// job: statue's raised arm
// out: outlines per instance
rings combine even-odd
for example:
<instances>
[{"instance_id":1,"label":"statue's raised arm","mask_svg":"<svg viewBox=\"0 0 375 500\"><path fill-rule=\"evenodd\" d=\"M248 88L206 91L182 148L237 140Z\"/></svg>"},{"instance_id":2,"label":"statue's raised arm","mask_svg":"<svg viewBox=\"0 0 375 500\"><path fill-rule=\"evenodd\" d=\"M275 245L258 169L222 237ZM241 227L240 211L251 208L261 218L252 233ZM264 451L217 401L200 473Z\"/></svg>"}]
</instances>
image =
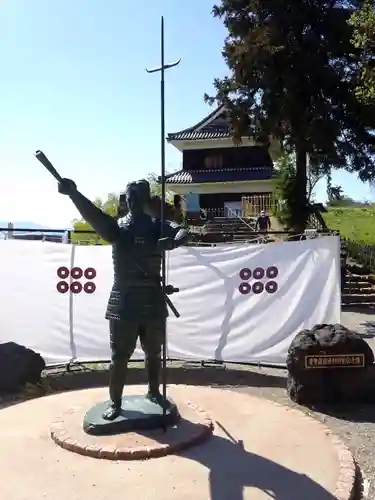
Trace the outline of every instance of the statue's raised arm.
<instances>
[{"instance_id":1,"label":"statue's raised arm","mask_svg":"<svg viewBox=\"0 0 375 500\"><path fill-rule=\"evenodd\" d=\"M168 251L173 250L187 244L191 238L191 234L186 228L175 223L170 221L165 221L164 224L162 234L163 236L158 242L159 249L163 251Z\"/></svg>"},{"instance_id":2,"label":"statue's raised arm","mask_svg":"<svg viewBox=\"0 0 375 500\"><path fill-rule=\"evenodd\" d=\"M112 217L104 212L78 191L76 184L72 180L64 178L59 182L58 187L59 193L69 196L80 213L84 220L85 220L92 226L95 231L101 238L110 243L114 243L118 239L120 231L117 221Z\"/></svg>"}]
</instances>

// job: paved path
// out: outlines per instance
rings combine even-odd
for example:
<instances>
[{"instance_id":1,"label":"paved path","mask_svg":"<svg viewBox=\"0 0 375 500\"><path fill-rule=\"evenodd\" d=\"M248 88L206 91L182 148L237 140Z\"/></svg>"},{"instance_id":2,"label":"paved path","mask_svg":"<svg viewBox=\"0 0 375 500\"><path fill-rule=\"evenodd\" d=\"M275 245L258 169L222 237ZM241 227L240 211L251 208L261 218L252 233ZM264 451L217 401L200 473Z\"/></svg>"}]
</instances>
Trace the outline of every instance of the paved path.
<instances>
[{"instance_id":1,"label":"paved path","mask_svg":"<svg viewBox=\"0 0 375 500\"><path fill-rule=\"evenodd\" d=\"M345 326L355 331L359 332L368 343L374 352L375 354L375 308L361 309L357 309L353 308L342 311L341 316L341 323Z\"/></svg>"},{"instance_id":2,"label":"paved path","mask_svg":"<svg viewBox=\"0 0 375 500\"><path fill-rule=\"evenodd\" d=\"M215 422L214 434L208 442L177 455L143 461L117 462L86 457L64 450L56 445L49 436L49 426L61 413L82 405L91 406L93 399L101 400L107 397L107 389L92 389L63 393L28 401L3 409L0 413L0 468L3 479L0 483L0 498L16 500L40 500L44 498L54 500L112 500L117 497L135 500L301 500L348 500L353 480L354 467L351 455L329 431L324 425L299 411L253 396L228 390L186 386L171 386L169 390L171 397L193 401L208 411ZM144 391L145 387L138 386L136 390Z\"/></svg>"}]
</instances>

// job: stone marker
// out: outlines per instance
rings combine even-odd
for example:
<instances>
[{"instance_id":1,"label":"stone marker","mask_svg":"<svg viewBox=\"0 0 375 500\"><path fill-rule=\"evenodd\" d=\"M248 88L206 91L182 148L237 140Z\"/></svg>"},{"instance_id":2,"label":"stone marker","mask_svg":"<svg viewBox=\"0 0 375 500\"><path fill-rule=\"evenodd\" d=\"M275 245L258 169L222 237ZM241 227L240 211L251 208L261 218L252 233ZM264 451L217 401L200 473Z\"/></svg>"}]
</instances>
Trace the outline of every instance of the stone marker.
<instances>
[{"instance_id":1,"label":"stone marker","mask_svg":"<svg viewBox=\"0 0 375 500\"><path fill-rule=\"evenodd\" d=\"M361 402L369 400L369 390L373 391L369 386L368 368L374 363L374 355L371 349L364 339L357 333L348 329L339 323L334 325L316 325L310 330L303 330L296 335L289 348L287 358L288 377L287 382L287 392L291 399L299 404L310 405L322 403L351 402Z\"/></svg>"}]
</instances>

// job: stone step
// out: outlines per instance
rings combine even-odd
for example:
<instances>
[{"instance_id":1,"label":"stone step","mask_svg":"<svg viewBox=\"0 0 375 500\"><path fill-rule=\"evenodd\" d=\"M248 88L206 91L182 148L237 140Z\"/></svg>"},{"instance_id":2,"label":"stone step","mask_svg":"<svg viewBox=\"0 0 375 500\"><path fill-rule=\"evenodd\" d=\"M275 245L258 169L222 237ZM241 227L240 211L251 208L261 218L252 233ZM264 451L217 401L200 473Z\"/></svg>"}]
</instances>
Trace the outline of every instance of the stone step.
<instances>
[{"instance_id":1,"label":"stone step","mask_svg":"<svg viewBox=\"0 0 375 500\"><path fill-rule=\"evenodd\" d=\"M358 287L359 285L357 284L362 283L369 283L365 276L353 275L347 274L347 282L349 282L356 283Z\"/></svg>"},{"instance_id":2,"label":"stone step","mask_svg":"<svg viewBox=\"0 0 375 500\"><path fill-rule=\"evenodd\" d=\"M204 227L204 230L207 232L230 232L234 233L238 231L247 232L253 232L253 228L247 227L241 227L243 226L236 228L228 228L224 227L220 228L210 228Z\"/></svg>"},{"instance_id":3,"label":"stone step","mask_svg":"<svg viewBox=\"0 0 375 500\"><path fill-rule=\"evenodd\" d=\"M362 287L357 287L351 286L353 287L347 286L346 286L343 291L343 294L361 295L368 295L375 294L375 290L373 288L369 287L370 288Z\"/></svg>"},{"instance_id":4,"label":"stone step","mask_svg":"<svg viewBox=\"0 0 375 500\"><path fill-rule=\"evenodd\" d=\"M342 296L342 303L345 304L360 304L362 303L375 304L375 293L371 294L367 294L355 295L351 294L345 295Z\"/></svg>"},{"instance_id":5,"label":"stone step","mask_svg":"<svg viewBox=\"0 0 375 500\"><path fill-rule=\"evenodd\" d=\"M356 263L350 263L350 261L347 265L347 268L351 273L362 276L367 275L372 271L367 267Z\"/></svg>"},{"instance_id":6,"label":"stone step","mask_svg":"<svg viewBox=\"0 0 375 500\"><path fill-rule=\"evenodd\" d=\"M362 281L352 282L348 280L346 282L346 287L359 288L366 289L370 289L374 286L370 283L365 281Z\"/></svg>"},{"instance_id":7,"label":"stone step","mask_svg":"<svg viewBox=\"0 0 375 500\"><path fill-rule=\"evenodd\" d=\"M252 230L252 228L248 226L244 225L234 226L236 227L230 226L206 226L208 225L204 226L204 229L208 231L224 231L222 230L229 231L235 231L239 229L244 230Z\"/></svg>"}]
</instances>

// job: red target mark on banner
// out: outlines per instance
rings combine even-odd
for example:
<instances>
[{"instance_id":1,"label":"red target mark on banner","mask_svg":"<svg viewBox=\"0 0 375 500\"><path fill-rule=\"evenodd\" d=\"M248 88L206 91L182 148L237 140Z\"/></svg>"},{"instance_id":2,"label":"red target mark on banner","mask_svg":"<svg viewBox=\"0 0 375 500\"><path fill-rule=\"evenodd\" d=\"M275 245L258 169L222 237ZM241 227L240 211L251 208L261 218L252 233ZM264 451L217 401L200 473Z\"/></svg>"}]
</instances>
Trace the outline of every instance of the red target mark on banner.
<instances>
[{"instance_id":1,"label":"red target mark on banner","mask_svg":"<svg viewBox=\"0 0 375 500\"><path fill-rule=\"evenodd\" d=\"M57 276L62 279L66 279L69 275L69 269L67 267L63 266L57 269Z\"/></svg>"},{"instance_id":2,"label":"red target mark on banner","mask_svg":"<svg viewBox=\"0 0 375 500\"><path fill-rule=\"evenodd\" d=\"M248 268L242 268L239 273L239 276L242 281L239 285L238 289L241 294L247 295L251 292L257 295L261 294L265 292L272 294L278 291L279 285L275 280L279 273L279 269L275 266L270 266L266 268L258 267L252 270ZM255 282L248 283L251 279L252 277Z\"/></svg>"},{"instance_id":3,"label":"red target mark on banner","mask_svg":"<svg viewBox=\"0 0 375 500\"><path fill-rule=\"evenodd\" d=\"M85 293L90 294L94 293L96 289L96 287L95 283L91 282L86 282L83 288Z\"/></svg>"},{"instance_id":4,"label":"red target mark on banner","mask_svg":"<svg viewBox=\"0 0 375 500\"><path fill-rule=\"evenodd\" d=\"M278 275L278 268L274 266L271 266L267 268L266 273L267 278L274 280Z\"/></svg>"},{"instance_id":5,"label":"red target mark on banner","mask_svg":"<svg viewBox=\"0 0 375 500\"><path fill-rule=\"evenodd\" d=\"M265 274L265 270L263 268L259 267L255 269L254 268L253 275L254 279L259 280L264 278Z\"/></svg>"},{"instance_id":6,"label":"red target mark on banner","mask_svg":"<svg viewBox=\"0 0 375 500\"><path fill-rule=\"evenodd\" d=\"M93 267L89 267L84 270L79 267L74 267L70 270L67 266L62 266L57 269L57 276L62 280L57 283L56 288L59 293L67 293L70 288L71 293L78 294L83 291L88 294L93 294L96 290L96 285L93 281L88 281L84 284L79 281L84 276L88 280L93 280L97 275L96 271ZM73 282L69 284L67 279L70 275Z\"/></svg>"},{"instance_id":7,"label":"red target mark on banner","mask_svg":"<svg viewBox=\"0 0 375 500\"><path fill-rule=\"evenodd\" d=\"M91 267L85 269L84 274L85 278L89 280L95 279L95 278L97 274L95 269Z\"/></svg>"},{"instance_id":8,"label":"red target mark on banner","mask_svg":"<svg viewBox=\"0 0 375 500\"><path fill-rule=\"evenodd\" d=\"M71 283L70 288L71 292L75 294L79 294L82 290L83 289L83 285L78 281L75 281Z\"/></svg>"},{"instance_id":9,"label":"red target mark on banner","mask_svg":"<svg viewBox=\"0 0 375 500\"><path fill-rule=\"evenodd\" d=\"M79 267L73 267L71 270L71 276L74 280L78 280L78 279L82 278L83 274L83 270Z\"/></svg>"},{"instance_id":10,"label":"red target mark on banner","mask_svg":"<svg viewBox=\"0 0 375 500\"><path fill-rule=\"evenodd\" d=\"M252 273L250 269L248 268L244 268L240 271L239 275L241 279L245 281L250 279L252 275Z\"/></svg>"},{"instance_id":11,"label":"red target mark on banner","mask_svg":"<svg viewBox=\"0 0 375 500\"><path fill-rule=\"evenodd\" d=\"M278 288L278 284L274 281L270 281L266 283L265 288L266 292L272 294L276 292Z\"/></svg>"},{"instance_id":12,"label":"red target mark on banner","mask_svg":"<svg viewBox=\"0 0 375 500\"><path fill-rule=\"evenodd\" d=\"M64 281L61 281L57 283L56 288L58 292L63 294L69 291L69 287L68 283Z\"/></svg>"},{"instance_id":13,"label":"red target mark on banner","mask_svg":"<svg viewBox=\"0 0 375 500\"><path fill-rule=\"evenodd\" d=\"M264 286L262 282L257 281L257 282L254 283L252 287L254 293L257 294L261 294L263 292L264 288Z\"/></svg>"},{"instance_id":14,"label":"red target mark on banner","mask_svg":"<svg viewBox=\"0 0 375 500\"><path fill-rule=\"evenodd\" d=\"M241 294L246 295L250 293L251 291L251 285L249 283L245 282L244 282L240 284L238 289Z\"/></svg>"}]
</instances>

